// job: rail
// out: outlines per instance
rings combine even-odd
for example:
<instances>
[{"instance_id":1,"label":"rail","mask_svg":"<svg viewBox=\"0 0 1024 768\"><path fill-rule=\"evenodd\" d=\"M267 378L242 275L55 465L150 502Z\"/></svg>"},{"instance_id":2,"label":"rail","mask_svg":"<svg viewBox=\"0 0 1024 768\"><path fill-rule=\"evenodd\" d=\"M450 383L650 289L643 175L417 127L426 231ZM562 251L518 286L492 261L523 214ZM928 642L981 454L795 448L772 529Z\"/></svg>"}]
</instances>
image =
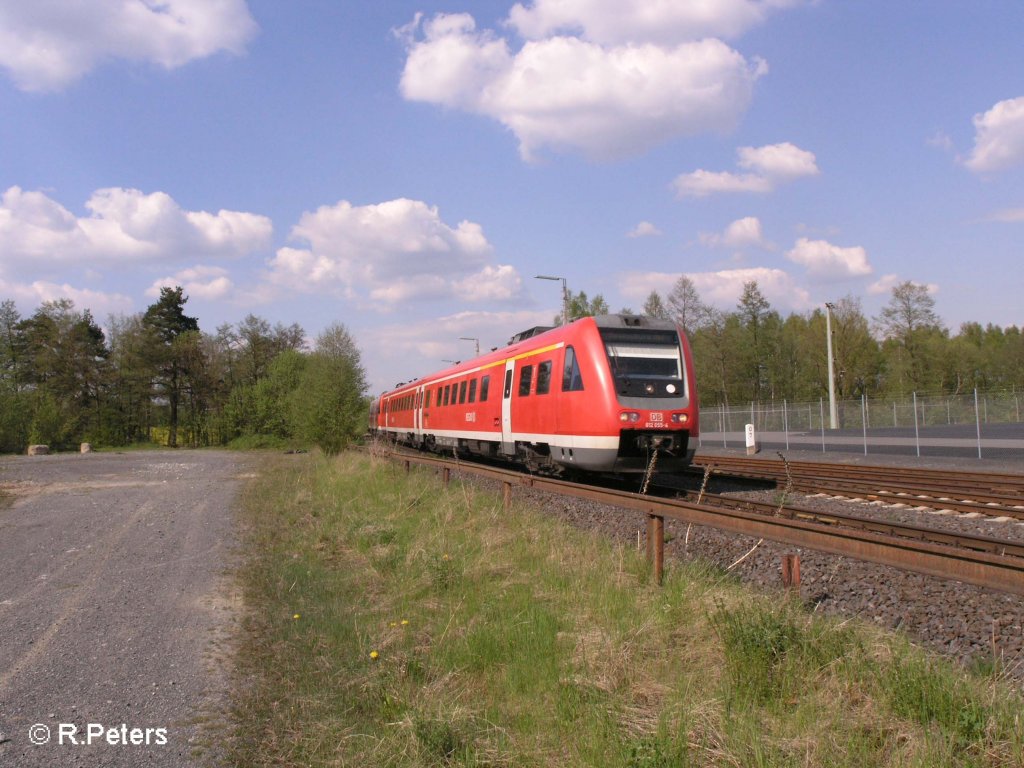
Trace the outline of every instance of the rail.
<instances>
[{"instance_id":1,"label":"rail","mask_svg":"<svg viewBox=\"0 0 1024 768\"><path fill-rule=\"evenodd\" d=\"M986 546L971 548L962 544L973 537L961 536L959 545L889 535L870 530L839 527L832 523L782 516L773 516L741 509L727 508L675 499L666 499L524 474L515 471L421 455L387 451L384 455L404 462L407 472L413 464L433 466L441 470L446 485L453 469L501 481L505 508L510 508L513 489L518 486L560 494L640 512L647 516L647 553L653 564L656 583L661 583L664 564L664 522L666 518L862 560L1024 596L1024 558L987 550Z\"/></svg>"},{"instance_id":2,"label":"rail","mask_svg":"<svg viewBox=\"0 0 1024 768\"><path fill-rule=\"evenodd\" d=\"M720 474L788 483L793 490L805 492L831 492L894 504L912 504L966 513L975 512L990 516L1003 516L1024 520L1024 476L1005 473L978 473L958 471L842 464L823 462L794 462L763 458L716 456L698 456L694 464Z\"/></svg>"}]
</instances>

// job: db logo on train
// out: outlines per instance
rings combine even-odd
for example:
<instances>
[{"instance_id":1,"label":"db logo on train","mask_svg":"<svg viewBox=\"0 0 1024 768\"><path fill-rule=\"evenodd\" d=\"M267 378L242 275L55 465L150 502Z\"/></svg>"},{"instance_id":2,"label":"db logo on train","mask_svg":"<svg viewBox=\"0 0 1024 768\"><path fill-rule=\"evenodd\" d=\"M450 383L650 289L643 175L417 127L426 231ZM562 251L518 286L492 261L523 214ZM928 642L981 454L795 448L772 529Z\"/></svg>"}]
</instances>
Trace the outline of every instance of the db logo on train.
<instances>
[{"instance_id":1,"label":"db logo on train","mask_svg":"<svg viewBox=\"0 0 1024 768\"><path fill-rule=\"evenodd\" d=\"M649 415L649 420L644 426L649 429L665 428L664 419L664 414L660 412L651 412Z\"/></svg>"}]
</instances>

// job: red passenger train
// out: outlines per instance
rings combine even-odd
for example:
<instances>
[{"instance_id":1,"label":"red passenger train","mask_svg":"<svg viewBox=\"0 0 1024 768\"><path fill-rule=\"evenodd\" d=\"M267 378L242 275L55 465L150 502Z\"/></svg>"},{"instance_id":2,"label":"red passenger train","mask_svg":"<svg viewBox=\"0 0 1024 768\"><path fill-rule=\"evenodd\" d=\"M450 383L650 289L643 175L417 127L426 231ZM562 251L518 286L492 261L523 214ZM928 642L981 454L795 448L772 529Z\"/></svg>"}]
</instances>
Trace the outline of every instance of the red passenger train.
<instances>
[{"instance_id":1,"label":"red passenger train","mask_svg":"<svg viewBox=\"0 0 1024 768\"><path fill-rule=\"evenodd\" d=\"M538 328L516 335L507 346L414 381L381 395L371 406L370 431L422 449L522 463L536 471L562 472L567 469L607 473L645 472L655 451L658 471L674 471L690 465L699 431L695 377L689 344L683 332L671 322L636 315L605 315L585 318L555 329Z\"/></svg>"}]
</instances>

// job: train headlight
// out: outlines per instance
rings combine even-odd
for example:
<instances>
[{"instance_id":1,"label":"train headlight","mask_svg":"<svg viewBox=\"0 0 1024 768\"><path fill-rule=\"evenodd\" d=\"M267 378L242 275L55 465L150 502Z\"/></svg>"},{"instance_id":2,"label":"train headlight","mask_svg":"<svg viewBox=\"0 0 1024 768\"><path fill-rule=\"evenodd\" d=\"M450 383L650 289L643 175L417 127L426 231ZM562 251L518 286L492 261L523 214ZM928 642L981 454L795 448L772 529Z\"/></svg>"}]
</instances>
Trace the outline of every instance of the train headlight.
<instances>
[{"instance_id":1,"label":"train headlight","mask_svg":"<svg viewBox=\"0 0 1024 768\"><path fill-rule=\"evenodd\" d=\"M644 387L645 392L650 395L654 394L655 390L655 386L651 383L647 383Z\"/></svg>"},{"instance_id":2,"label":"train headlight","mask_svg":"<svg viewBox=\"0 0 1024 768\"><path fill-rule=\"evenodd\" d=\"M620 421L624 423L637 423L640 419L640 415L638 412L630 411L624 411L620 413Z\"/></svg>"},{"instance_id":3,"label":"train headlight","mask_svg":"<svg viewBox=\"0 0 1024 768\"><path fill-rule=\"evenodd\" d=\"M688 414L684 412L676 412L671 414L671 421L674 423L684 424L688 422L689 418Z\"/></svg>"}]
</instances>

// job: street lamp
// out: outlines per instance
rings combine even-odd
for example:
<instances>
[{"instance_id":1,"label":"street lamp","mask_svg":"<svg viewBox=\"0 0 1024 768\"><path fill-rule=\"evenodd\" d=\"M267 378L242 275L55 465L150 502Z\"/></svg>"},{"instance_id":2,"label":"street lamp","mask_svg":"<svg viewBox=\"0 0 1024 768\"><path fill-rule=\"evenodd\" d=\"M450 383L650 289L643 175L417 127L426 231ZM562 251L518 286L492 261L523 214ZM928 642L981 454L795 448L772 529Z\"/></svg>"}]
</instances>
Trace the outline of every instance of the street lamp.
<instances>
[{"instance_id":1,"label":"street lamp","mask_svg":"<svg viewBox=\"0 0 1024 768\"><path fill-rule=\"evenodd\" d=\"M837 430L838 422L837 406L835 396L833 349L832 344L831 313L835 308L834 304L826 302L826 322L828 370L828 389L830 412L830 429Z\"/></svg>"},{"instance_id":2,"label":"street lamp","mask_svg":"<svg viewBox=\"0 0 1024 768\"><path fill-rule=\"evenodd\" d=\"M464 340L473 341L475 344L475 355L478 356L480 355L480 348L479 339L475 337L459 337L460 340Z\"/></svg>"},{"instance_id":3,"label":"street lamp","mask_svg":"<svg viewBox=\"0 0 1024 768\"><path fill-rule=\"evenodd\" d=\"M534 279L540 279L556 281L562 281L563 305L562 324L567 325L570 320L569 316L570 312L569 306L570 302L569 295L567 288L566 278L562 277L543 275L537 275Z\"/></svg>"}]
</instances>

